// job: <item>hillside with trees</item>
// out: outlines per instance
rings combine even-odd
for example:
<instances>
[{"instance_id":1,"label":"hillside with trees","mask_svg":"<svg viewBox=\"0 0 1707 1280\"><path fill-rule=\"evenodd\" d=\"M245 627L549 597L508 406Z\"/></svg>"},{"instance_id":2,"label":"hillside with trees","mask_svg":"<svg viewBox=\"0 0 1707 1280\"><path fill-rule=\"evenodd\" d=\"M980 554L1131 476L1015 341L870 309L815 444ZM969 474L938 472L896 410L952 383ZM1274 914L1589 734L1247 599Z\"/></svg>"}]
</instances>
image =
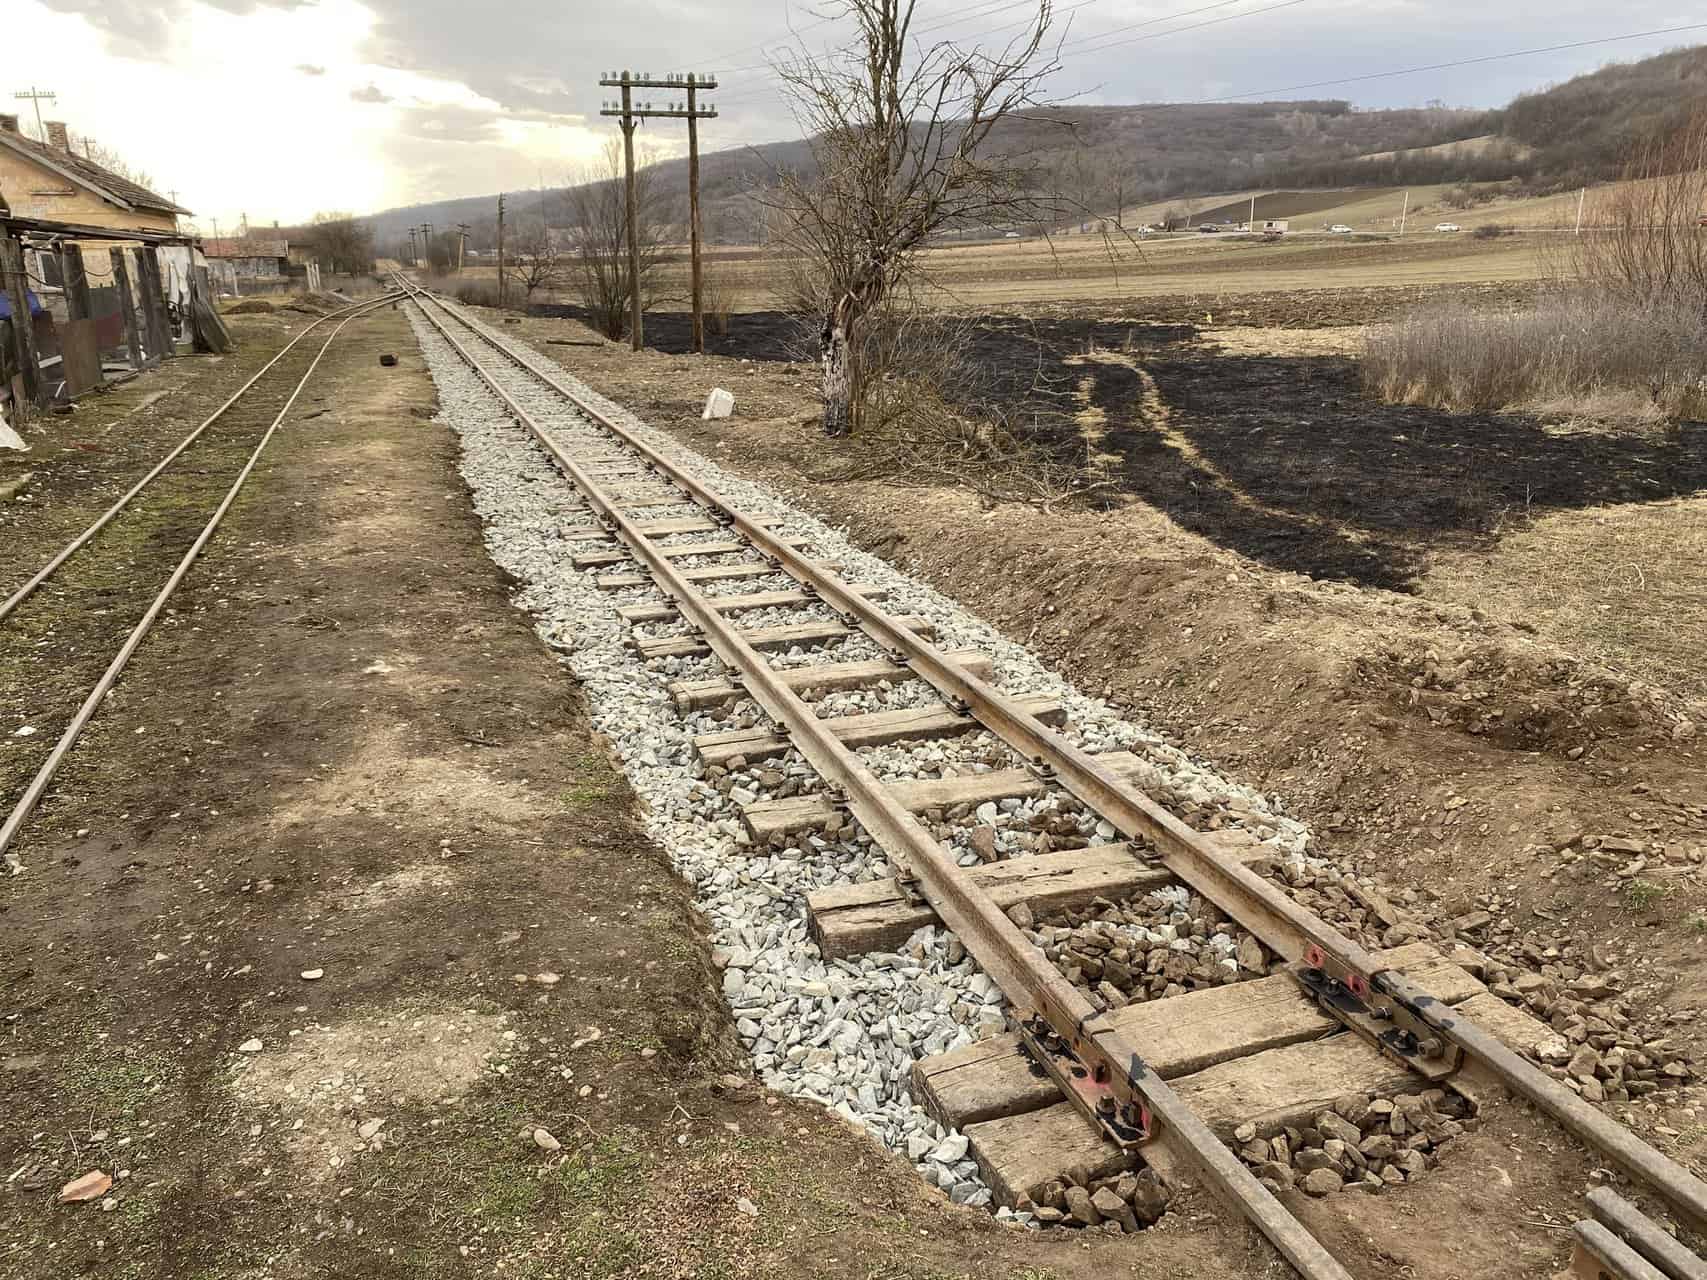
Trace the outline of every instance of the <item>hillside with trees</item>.
<instances>
[{"instance_id":1,"label":"hillside with trees","mask_svg":"<svg viewBox=\"0 0 1707 1280\"><path fill-rule=\"evenodd\" d=\"M1504 108L1488 111L1455 109L1436 102L1421 108L1365 111L1344 100L1060 107L1026 111L1002 122L984 145L1030 170L1035 194L1062 220L1168 199L1258 188L1383 187L1445 183L1504 183L1511 192L1541 194L1616 178L1634 140L1675 129L1707 94L1707 46L1697 46L1599 70L1519 96ZM750 192L774 184L780 171L810 166L812 151L804 140L708 153L701 160L706 235L713 242L740 243L761 239L763 209ZM484 250L495 242L495 194L384 211L371 219L382 250L406 241L410 225L470 223L472 244ZM510 218L558 225L569 186L509 193ZM669 160L654 167L657 189L673 198L686 193L686 160Z\"/></svg>"}]
</instances>

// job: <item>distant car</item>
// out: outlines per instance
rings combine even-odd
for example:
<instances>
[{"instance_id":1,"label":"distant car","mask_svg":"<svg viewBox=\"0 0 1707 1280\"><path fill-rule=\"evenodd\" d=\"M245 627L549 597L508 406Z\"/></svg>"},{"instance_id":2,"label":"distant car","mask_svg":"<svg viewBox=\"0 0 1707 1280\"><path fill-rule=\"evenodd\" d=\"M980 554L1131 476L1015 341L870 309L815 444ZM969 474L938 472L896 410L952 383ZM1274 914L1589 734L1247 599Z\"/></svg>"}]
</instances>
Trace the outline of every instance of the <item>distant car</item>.
<instances>
[{"instance_id":1,"label":"distant car","mask_svg":"<svg viewBox=\"0 0 1707 1280\"><path fill-rule=\"evenodd\" d=\"M1221 228L1217 225L1209 223L1203 223L1198 228L1199 233L1204 234L1215 234L1220 232Z\"/></svg>"},{"instance_id":2,"label":"distant car","mask_svg":"<svg viewBox=\"0 0 1707 1280\"><path fill-rule=\"evenodd\" d=\"M1435 225L1434 231L1439 232L1457 232L1461 230L1460 224L1446 222Z\"/></svg>"},{"instance_id":3,"label":"distant car","mask_svg":"<svg viewBox=\"0 0 1707 1280\"><path fill-rule=\"evenodd\" d=\"M1330 233L1337 234L1348 234L1353 232L1353 228L1345 224L1335 224L1329 227Z\"/></svg>"},{"instance_id":4,"label":"distant car","mask_svg":"<svg viewBox=\"0 0 1707 1280\"><path fill-rule=\"evenodd\" d=\"M1016 231L1010 231L1004 234L1004 238L1022 238L1020 233Z\"/></svg>"}]
</instances>

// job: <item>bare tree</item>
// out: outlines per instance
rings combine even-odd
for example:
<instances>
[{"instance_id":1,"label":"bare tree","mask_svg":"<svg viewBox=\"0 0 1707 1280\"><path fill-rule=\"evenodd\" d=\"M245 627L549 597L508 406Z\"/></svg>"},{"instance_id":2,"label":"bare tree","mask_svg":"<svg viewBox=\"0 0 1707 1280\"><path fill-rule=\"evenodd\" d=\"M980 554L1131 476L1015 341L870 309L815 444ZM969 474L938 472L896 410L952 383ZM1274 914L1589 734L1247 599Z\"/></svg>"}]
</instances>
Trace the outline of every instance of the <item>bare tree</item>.
<instances>
[{"instance_id":1,"label":"bare tree","mask_svg":"<svg viewBox=\"0 0 1707 1280\"><path fill-rule=\"evenodd\" d=\"M150 190L155 190L155 180L148 171L132 165L116 150L85 136L77 135L70 139L71 150L76 154L120 177Z\"/></svg>"},{"instance_id":2,"label":"bare tree","mask_svg":"<svg viewBox=\"0 0 1707 1280\"><path fill-rule=\"evenodd\" d=\"M334 273L354 275L370 272L374 264L373 233L369 225L344 212L321 212L314 215L305 234L310 248L328 270Z\"/></svg>"},{"instance_id":3,"label":"bare tree","mask_svg":"<svg viewBox=\"0 0 1707 1280\"><path fill-rule=\"evenodd\" d=\"M522 288L527 299L531 300L536 291L554 289L565 281L565 257L554 248L548 229L543 224L523 227L507 242L505 276Z\"/></svg>"},{"instance_id":4,"label":"bare tree","mask_svg":"<svg viewBox=\"0 0 1707 1280\"><path fill-rule=\"evenodd\" d=\"M567 274L589 314L590 323L607 338L619 339L627 333L631 294L622 145L614 139L607 143L599 159L571 178L565 199L570 246ZM657 178L654 155L641 155L635 177L636 217L641 305L643 311L665 300L660 268L668 260L676 212Z\"/></svg>"},{"instance_id":5,"label":"bare tree","mask_svg":"<svg viewBox=\"0 0 1707 1280\"><path fill-rule=\"evenodd\" d=\"M1564 275L1636 303L1681 305L1707 316L1707 194L1707 108L1698 108L1681 128L1647 137L1633 147L1621 180L1593 202L1589 230L1569 241Z\"/></svg>"},{"instance_id":6,"label":"bare tree","mask_svg":"<svg viewBox=\"0 0 1707 1280\"><path fill-rule=\"evenodd\" d=\"M833 13L853 20L860 34L849 53L818 56L804 52L776 68L812 150L810 170L781 172L771 197L785 247L806 258L816 279L826 434L850 434L858 424L871 373L861 358L861 328L882 303L905 295L917 275L917 255L932 236L949 227L1036 220L1020 169L985 145L998 122L1037 101L1038 89L1055 64L1041 55L1053 14L1053 0L1038 0L1026 33L994 53L945 41L924 45L911 35L917 0L838 0Z\"/></svg>"}]
</instances>

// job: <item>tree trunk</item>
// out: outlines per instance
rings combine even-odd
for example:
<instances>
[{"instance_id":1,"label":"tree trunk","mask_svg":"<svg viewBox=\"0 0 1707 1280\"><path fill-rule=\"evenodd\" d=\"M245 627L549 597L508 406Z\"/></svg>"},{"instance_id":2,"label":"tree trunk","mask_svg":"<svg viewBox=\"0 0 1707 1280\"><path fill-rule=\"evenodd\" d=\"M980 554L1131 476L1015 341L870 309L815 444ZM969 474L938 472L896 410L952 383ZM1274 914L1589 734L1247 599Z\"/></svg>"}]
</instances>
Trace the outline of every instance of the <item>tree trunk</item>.
<instances>
[{"instance_id":1,"label":"tree trunk","mask_svg":"<svg viewBox=\"0 0 1707 1280\"><path fill-rule=\"evenodd\" d=\"M831 306L821 333L824 407L823 426L825 434L833 437L853 434L860 420L861 380L855 331L859 321L880 295L880 280L875 279L854 285Z\"/></svg>"},{"instance_id":2,"label":"tree trunk","mask_svg":"<svg viewBox=\"0 0 1707 1280\"><path fill-rule=\"evenodd\" d=\"M838 303L827 319L821 338L824 400L823 427L825 435L833 437L851 434L852 426L851 410L853 389L849 336L846 324L841 317L842 306Z\"/></svg>"}]
</instances>

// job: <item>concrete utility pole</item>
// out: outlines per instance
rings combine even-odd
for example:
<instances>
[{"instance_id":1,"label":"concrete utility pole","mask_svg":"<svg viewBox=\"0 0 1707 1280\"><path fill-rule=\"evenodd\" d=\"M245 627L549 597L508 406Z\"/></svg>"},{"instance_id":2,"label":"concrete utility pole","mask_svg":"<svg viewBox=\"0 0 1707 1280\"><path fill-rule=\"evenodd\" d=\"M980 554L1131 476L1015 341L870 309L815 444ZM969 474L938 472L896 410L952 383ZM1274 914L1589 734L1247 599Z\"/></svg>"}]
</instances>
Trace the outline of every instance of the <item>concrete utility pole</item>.
<instances>
[{"instance_id":1,"label":"concrete utility pole","mask_svg":"<svg viewBox=\"0 0 1707 1280\"><path fill-rule=\"evenodd\" d=\"M505 197L501 192L498 198L497 227L498 305L501 311L504 307L506 294L504 248Z\"/></svg>"},{"instance_id":2,"label":"concrete utility pole","mask_svg":"<svg viewBox=\"0 0 1707 1280\"><path fill-rule=\"evenodd\" d=\"M625 71L601 77L600 86L621 88L621 103L605 103L600 115L618 117L625 144L626 230L628 244L632 350L639 351L643 343L633 141L633 132L642 118L684 118L688 121L690 150L689 167L694 350L703 352L702 279L700 257L700 228L698 190L698 151L697 120L717 118L716 106L701 107L697 100L697 90L718 88L717 78L702 73L672 74L661 80ZM650 102L634 104L631 92L633 88L686 89L687 104L671 103L656 109Z\"/></svg>"},{"instance_id":3,"label":"concrete utility pole","mask_svg":"<svg viewBox=\"0 0 1707 1280\"><path fill-rule=\"evenodd\" d=\"M1401 238L1404 234L1405 224L1408 217L1408 208L1409 194L1408 189L1404 193L1404 198L1401 215L1399 221L1398 234Z\"/></svg>"},{"instance_id":4,"label":"concrete utility pole","mask_svg":"<svg viewBox=\"0 0 1707 1280\"><path fill-rule=\"evenodd\" d=\"M1574 234L1580 235L1586 198L1586 186L1580 190L1579 197L1579 202L1576 219Z\"/></svg>"},{"instance_id":5,"label":"concrete utility pole","mask_svg":"<svg viewBox=\"0 0 1707 1280\"><path fill-rule=\"evenodd\" d=\"M470 227L468 223L458 223L457 227L459 235L458 255L456 268L459 275L463 268L466 243Z\"/></svg>"},{"instance_id":6,"label":"concrete utility pole","mask_svg":"<svg viewBox=\"0 0 1707 1280\"><path fill-rule=\"evenodd\" d=\"M43 123L40 103L44 100L51 102L56 102L57 94L48 90L42 90L32 86L29 90L14 92L15 99L33 101L40 139L46 141L45 127Z\"/></svg>"}]
</instances>

